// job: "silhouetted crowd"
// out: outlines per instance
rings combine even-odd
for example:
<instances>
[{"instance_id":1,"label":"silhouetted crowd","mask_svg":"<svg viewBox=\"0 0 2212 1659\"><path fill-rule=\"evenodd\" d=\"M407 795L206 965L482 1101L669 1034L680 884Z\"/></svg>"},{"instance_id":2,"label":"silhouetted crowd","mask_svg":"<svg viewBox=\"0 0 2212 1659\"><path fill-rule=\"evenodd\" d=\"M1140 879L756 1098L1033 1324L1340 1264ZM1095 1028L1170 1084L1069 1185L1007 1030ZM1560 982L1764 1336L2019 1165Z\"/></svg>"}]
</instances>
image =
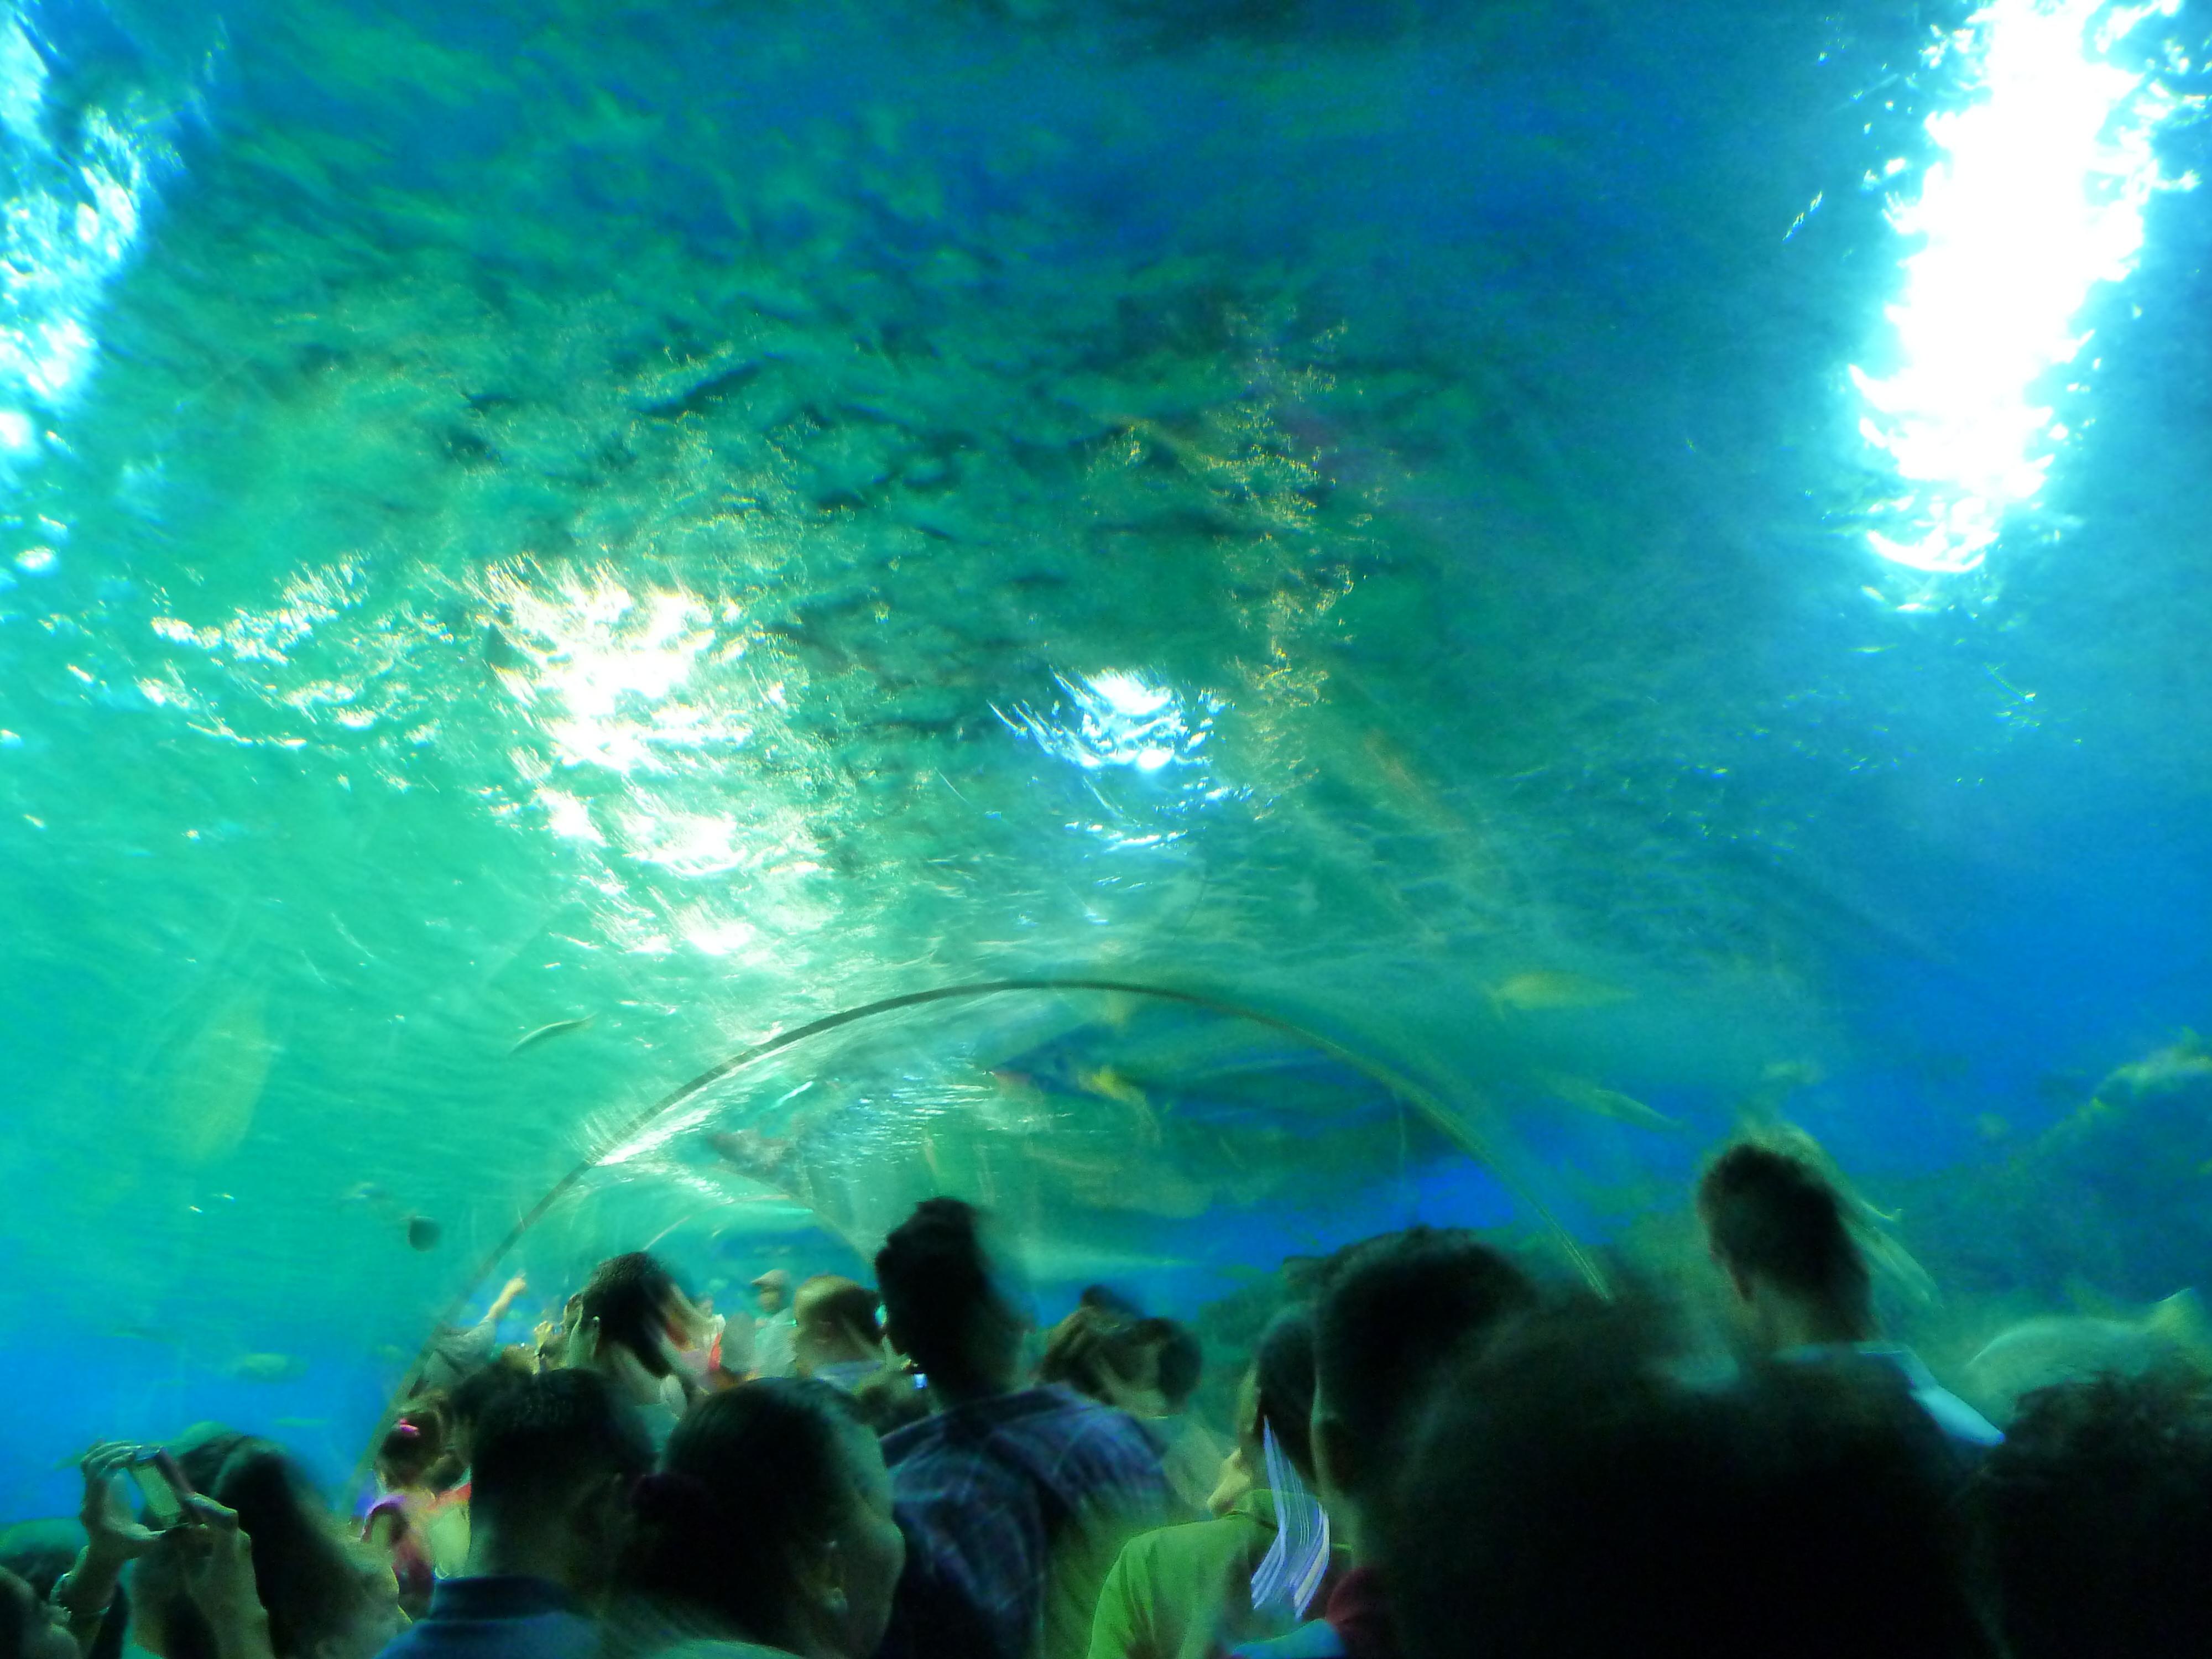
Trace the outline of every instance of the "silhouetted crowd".
<instances>
[{"instance_id":1,"label":"silhouetted crowd","mask_svg":"<svg viewBox=\"0 0 2212 1659\"><path fill-rule=\"evenodd\" d=\"M1744 1141L1723 1150L1700 1179L1696 1208L1730 1322L1725 1332L1651 1287L1553 1283L1467 1231L1418 1228L1355 1243L1304 1272L1253 1346L1225 1439L1197 1420L1200 1346L1189 1331L1100 1286L1048 1334L1035 1368L1019 1279L979 1211L950 1198L922 1202L876 1256L876 1284L763 1276L760 1319L717 1316L644 1253L608 1260L529 1347L496 1348L518 1280L475 1331L444 1333L379 1442L380 1500L345 1524L278 1443L211 1427L165 1448L104 1444L86 1456L82 1548L17 1554L0 1579L0 1659L116 1659L126 1644L168 1659L726 1659L790 1654L810 1659L1627 1659L1652 1655L1718 1659L2150 1659L2212 1652L2212 1382L2191 1363L2087 1370L2025 1389L2001 1431L1879 1331L1867 1253L1839 1185L1802 1149Z\"/></svg>"}]
</instances>

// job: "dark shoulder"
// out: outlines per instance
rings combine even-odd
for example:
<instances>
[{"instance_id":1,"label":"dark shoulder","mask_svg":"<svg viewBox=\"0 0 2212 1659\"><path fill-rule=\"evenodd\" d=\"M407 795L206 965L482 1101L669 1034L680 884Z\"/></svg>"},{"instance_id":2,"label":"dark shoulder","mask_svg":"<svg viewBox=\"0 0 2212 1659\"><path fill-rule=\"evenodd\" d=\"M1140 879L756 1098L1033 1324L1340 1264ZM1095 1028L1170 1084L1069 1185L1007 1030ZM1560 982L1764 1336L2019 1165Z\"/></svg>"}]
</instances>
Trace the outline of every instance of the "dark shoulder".
<instances>
[{"instance_id":1,"label":"dark shoulder","mask_svg":"<svg viewBox=\"0 0 2212 1659\"><path fill-rule=\"evenodd\" d=\"M881 1442L881 1451L887 1465L893 1466L935 1443L939 1435L939 1418L932 1416L902 1426L883 1437Z\"/></svg>"}]
</instances>

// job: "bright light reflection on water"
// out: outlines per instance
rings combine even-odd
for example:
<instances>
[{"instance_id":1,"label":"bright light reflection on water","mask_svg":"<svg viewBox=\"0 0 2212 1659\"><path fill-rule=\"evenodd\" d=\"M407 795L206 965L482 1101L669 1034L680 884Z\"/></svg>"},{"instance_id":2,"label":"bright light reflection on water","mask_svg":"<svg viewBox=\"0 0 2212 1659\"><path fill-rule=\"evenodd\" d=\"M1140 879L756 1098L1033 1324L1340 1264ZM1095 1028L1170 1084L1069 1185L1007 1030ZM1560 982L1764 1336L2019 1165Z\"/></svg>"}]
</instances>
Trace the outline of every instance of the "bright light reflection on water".
<instances>
[{"instance_id":1,"label":"bright light reflection on water","mask_svg":"<svg viewBox=\"0 0 2212 1659\"><path fill-rule=\"evenodd\" d=\"M2178 14L2180 0L2125 7L2101 0L1995 0L1926 54L1931 68L1948 57L1960 63L1972 103L1928 117L1927 131L1943 157L1929 167L1917 200L1893 202L1891 222L1922 245L1905 260L1905 294L1886 313L1895 331L1896 372L1881 379L1854 365L1850 374L1866 403L1861 433L1887 456L1906 489L1881 506L1869 542L1885 560L1935 574L1963 574L1982 564L2009 510L2033 501L2068 431L2038 399L2051 370L2074 362L2087 338L2071 328L2094 284L2125 278L2142 246L2144 205L2154 190L2195 184L2161 175L2151 146L2154 132L2176 110L2203 101L2179 95L2154 76L2113 62L2118 48L2149 20ZM2192 67L2169 49L2165 67L2179 76Z\"/></svg>"},{"instance_id":2,"label":"bright light reflection on water","mask_svg":"<svg viewBox=\"0 0 2212 1659\"><path fill-rule=\"evenodd\" d=\"M1041 712L1024 703L995 711L1012 732L1085 774L1099 802L1115 817L1135 821L1132 829L1103 822L1078 825L1119 847L1137 847L1178 838L1182 830L1159 828L1160 821L1240 793L1213 780L1202 751L1225 704L1208 693L1186 695L1136 672L1112 671L1074 678L1054 676L1071 706ZM1124 799L1101 787L1115 773L1157 779L1158 787Z\"/></svg>"},{"instance_id":3,"label":"bright light reflection on water","mask_svg":"<svg viewBox=\"0 0 2212 1659\"><path fill-rule=\"evenodd\" d=\"M1000 710L1000 717L1013 731L1035 741L1046 750L1086 770L1127 766L1148 774L1174 764L1196 764L1219 705L1205 696L1187 702L1170 688L1154 684L1135 673L1115 671L1071 679L1055 677L1074 705L1072 722L1038 713L1026 704L1018 705L1011 715Z\"/></svg>"},{"instance_id":4,"label":"bright light reflection on water","mask_svg":"<svg viewBox=\"0 0 2212 1659\"><path fill-rule=\"evenodd\" d=\"M58 131L48 98L49 68L40 43L20 7L0 1L0 467L35 448L42 420L79 389L96 352L89 322L107 279L121 266L138 237L150 173L167 161L167 149L126 101L120 117L92 107Z\"/></svg>"}]
</instances>

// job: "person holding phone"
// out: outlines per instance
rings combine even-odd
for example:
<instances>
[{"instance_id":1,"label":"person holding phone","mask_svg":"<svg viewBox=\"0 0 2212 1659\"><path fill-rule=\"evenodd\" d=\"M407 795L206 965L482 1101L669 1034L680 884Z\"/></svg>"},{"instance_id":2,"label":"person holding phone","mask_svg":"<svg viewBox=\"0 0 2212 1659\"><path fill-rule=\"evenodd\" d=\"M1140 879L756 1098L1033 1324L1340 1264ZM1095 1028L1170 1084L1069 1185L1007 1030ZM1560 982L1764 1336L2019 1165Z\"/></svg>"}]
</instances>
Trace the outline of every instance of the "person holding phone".
<instances>
[{"instance_id":1,"label":"person holding phone","mask_svg":"<svg viewBox=\"0 0 2212 1659\"><path fill-rule=\"evenodd\" d=\"M55 1585L51 1601L63 1614L67 1632L81 1651L88 1651L101 1626L127 1567L161 1543L161 1530L137 1520L123 1483L128 1479L142 1493L149 1488L164 1495L172 1522L183 1515L182 1490L188 1490L172 1462L165 1471L150 1462L155 1454L130 1443L107 1442L93 1446L80 1464L85 1481L79 1514L88 1540L72 1567Z\"/></svg>"},{"instance_id":2,"label":"person holding phone","mask_svg":"<svg viewBox=\"0 0 2212 1659\"><path fill-rule=\"evenodd\" d=\"M186 1591L214 1635L216 1659L270 1659L267 1616L258 1597L251 1548L235 1512L196 1493L174 1458L165 1449L112 1442L94 1446L82 1462L86 1484L80 1515L88 1539L74 1567L56 1583L51 1601L76 1652L88 1653L99 1633L125 1567L162 1551L172 1557ZM125 1480L141 1498L146 1519L136 1518L125 1493Z\"/></svg>"},{"instance_id":3,"label":"person holding phone","mask_svg":"<svg viewBox=\"0 0 2212 1659\"><path fill-rule=\"evenodd\" d=\"M55 1601L69 1616L82 1653L98 1632L124 1561L131 1569L131 1641L158 1659L369 1659L404 1624L392 1571L351 1544L303 1471L274 1443L220 1430L167 1451L108 1442L85 1458L87 1545L76 1568L56 1586ZM135 1518L123 1491L125 1480L137 1489L144 1508Z\"/></svg>"}]
</instances>

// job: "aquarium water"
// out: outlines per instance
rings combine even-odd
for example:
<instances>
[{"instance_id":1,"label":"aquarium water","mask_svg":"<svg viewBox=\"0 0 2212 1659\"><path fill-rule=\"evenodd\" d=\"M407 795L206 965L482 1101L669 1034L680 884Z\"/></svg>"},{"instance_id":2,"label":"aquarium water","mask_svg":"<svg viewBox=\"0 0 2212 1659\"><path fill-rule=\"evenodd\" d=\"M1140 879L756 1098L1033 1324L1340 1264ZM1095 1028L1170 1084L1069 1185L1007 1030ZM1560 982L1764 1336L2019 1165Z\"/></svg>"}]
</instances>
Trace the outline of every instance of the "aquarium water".
<instances>
[{"instance_id":1,"label":"aquarium water","mask_svg":"<svg viewBox=\"0 0 2212 1659\"><path fill-rule=\"evenodd\" d=\"M1104 1280L1225 1340L1282 1261L1417 1218L1478 1226L1564 1276L1692 1275L1684 1195L1702 1157L1743 1126L1790 1126L1826 1149L1889 1241L1884 1295L1934 1361L2003 1314L2143 1305L2198 1282L2212 1242L2212 224L2202 0L0 0L0 1306L9 1361L4 1515L65 1511L82 1445L218 1419L279 1435L340 1482L422 1344L520 1271L520 1336L606 1254L647 1245L727 1311L763 1270L860 1272L886 1227L932 1192L988 1204L1024 1262L1040 1318Z\"/></svg>"}]
</instances>

